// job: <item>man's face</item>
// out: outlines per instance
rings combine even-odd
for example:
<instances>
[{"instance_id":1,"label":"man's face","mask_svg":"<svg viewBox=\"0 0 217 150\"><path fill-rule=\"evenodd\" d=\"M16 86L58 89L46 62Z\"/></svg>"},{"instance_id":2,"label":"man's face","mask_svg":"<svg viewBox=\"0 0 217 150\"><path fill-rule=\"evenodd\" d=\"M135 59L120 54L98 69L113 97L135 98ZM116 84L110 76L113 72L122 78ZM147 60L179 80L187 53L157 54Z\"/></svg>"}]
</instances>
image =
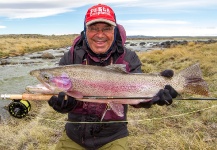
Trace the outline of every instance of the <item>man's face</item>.
<instances>
[{"instance_id":1,"label":"man's face","mask_svg":"<svg viewBox=\"0 0 217 150\"><path fill-rule=\"evenodd\" d=\"M111 46L113 42L114 38L114 26L108 25L110 24L102 23L94 23L96 24L92 24L87 27L86 35L89 46L94 53L99 54L103 54L107 52Z\"/></svg>"}]
</instances>

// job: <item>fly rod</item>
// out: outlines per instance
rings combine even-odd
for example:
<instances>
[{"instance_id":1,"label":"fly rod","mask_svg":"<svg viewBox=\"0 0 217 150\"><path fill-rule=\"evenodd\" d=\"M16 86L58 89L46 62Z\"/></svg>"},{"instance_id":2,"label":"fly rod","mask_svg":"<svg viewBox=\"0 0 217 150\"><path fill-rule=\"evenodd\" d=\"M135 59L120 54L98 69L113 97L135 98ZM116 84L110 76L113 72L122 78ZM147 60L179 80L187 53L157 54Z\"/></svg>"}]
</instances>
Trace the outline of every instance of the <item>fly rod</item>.
<instances>
[{"instance_id":1,"label":"fly rod","mask_svg":"<svg viewBox=\"0 0 217 150\"><path fill-rule=\"evenodd\" d=\"M48 100L54 95L50 94L29 94L26 93L22 94L1 94L1 98L3 99L18 100L22 100L20 99L27 100ZM111 96L84 96L81 98L80 99L121 99L119 100L124 99L122 100L127 99L151 99L154 97L127 97ZM207 97L203 98L190 97L188 98L174 98L174 100L217 100L217 98L208 98L210 97L206 98ZM77 99L79 100L79 98Z\"/></svg>"},{"instance_id":2,"label":"fly rod","mask_svg":"<svg viewBox=\"0 0 217 150\"><path fill-rule=\"evenodd\" d=\"M23 94L1 94L1 96L0 98L5 99L13 100L8 106L8 110L10 114L14 117L18 118L22 118L26 116L30 110L31 109L31 105L28 100L48 100L54 95L48 94L29 94L25 93ZM77 98L77 100L85 100L91 102L91 100L103 99L108 100L124 100L122 101L129 99L134 100L143 99L147 99L149 100L153 98L154 97L128 97L110 96L83 96L81 99ZM188 98L176 98L173 100L217 100L217 98L201 98L192 97ZM66 100L66 97L65 98Z\"/></svg>"}]
</instances>

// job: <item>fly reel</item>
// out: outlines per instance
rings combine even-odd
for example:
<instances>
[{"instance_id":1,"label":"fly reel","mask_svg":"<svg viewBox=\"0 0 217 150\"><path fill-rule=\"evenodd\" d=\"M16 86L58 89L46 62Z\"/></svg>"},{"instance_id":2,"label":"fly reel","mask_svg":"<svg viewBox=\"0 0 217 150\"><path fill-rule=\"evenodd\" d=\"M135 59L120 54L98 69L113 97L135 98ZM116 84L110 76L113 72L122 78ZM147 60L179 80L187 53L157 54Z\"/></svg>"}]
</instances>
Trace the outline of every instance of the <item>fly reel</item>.
<instances>
[{"instance_id":1,"label":"fly reel","mask_svg":"<svg viewBox=\"0 0 217 150\"><path fill-rule=\"evenodd\" d=\"M22 118L26 116L30 110L31 109L31 105L30 105L29 101L25 100L13 100L8 106L8 110L11 115L16 118Z\"/></svg>"}]
</instances>

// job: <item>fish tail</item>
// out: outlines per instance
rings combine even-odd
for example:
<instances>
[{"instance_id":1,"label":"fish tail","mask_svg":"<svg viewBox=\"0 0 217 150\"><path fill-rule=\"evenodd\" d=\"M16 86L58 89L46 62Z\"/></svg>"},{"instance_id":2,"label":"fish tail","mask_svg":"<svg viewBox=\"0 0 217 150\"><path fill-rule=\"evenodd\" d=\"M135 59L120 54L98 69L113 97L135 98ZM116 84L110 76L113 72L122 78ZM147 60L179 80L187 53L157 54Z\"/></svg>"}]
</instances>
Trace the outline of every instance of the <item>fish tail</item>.
<instances>
[{"instance_id":1,"label":"fish tail","mask_svg":"<svg viewBox=\"0 0 217 150\"><path fill-rule=\"evenodd\" d=\"M199 63L195 64L181 71L179 75L185 78L184 90L187 92L195 94L207 96L209 95L208 86L207 82L202 78L202 72L200 68Z\"/></svg>"}]
</instances>

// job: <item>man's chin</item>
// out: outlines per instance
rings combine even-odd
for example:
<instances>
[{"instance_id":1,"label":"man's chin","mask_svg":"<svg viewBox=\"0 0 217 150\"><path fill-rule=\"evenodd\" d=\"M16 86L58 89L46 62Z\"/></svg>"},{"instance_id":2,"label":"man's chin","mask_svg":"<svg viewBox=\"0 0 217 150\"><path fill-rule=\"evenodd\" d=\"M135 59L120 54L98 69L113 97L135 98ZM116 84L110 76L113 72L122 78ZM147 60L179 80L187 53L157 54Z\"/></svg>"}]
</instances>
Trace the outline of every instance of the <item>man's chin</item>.
<instances>
[{"instance_id":1,"label":"man's chin","mask_svg":"<svg viewBox=\"0 0 217 150\"><path fill-rule=\"evenodd\" d=\"M92 51L97 54L105 54L106 53L108 49L107 48L97 47L93 50Z\"/></svg>"}]
</instances>

